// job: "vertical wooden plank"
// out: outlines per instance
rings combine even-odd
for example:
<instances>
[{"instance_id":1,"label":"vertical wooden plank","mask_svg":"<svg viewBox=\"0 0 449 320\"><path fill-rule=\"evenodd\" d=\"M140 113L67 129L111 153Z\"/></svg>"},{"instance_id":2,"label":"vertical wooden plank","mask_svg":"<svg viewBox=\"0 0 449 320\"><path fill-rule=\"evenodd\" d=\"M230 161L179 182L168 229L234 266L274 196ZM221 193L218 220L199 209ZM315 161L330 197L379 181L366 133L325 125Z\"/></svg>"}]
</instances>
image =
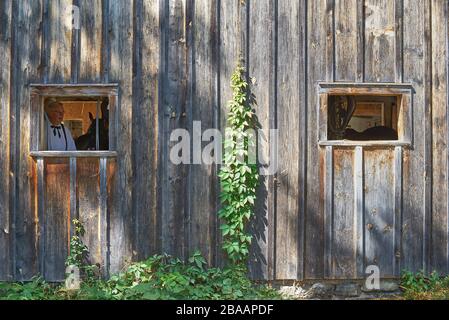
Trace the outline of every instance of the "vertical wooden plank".
<instances>
[{"instance_id":1,"label":"vertical wooden plank","mask_svg":"<svg viewBox=\"0 0 449 320\"><path fill-rule=\"evenodd\" d=\"M13 65L11 82L13 84L11 117L15 119L11 124L11 137L14 136L15 143L11 144L14 149L11 163L13 170L11 177L14 182L10 185L15 194L14 213L16 264L16 280L29 279L38 272L36 223L33 197L31 193L33 182L31 174L31 167L34 161L29 157L31 132L30 123L30 90L28 84L32 82L39 82L41 78L40 60L41 34L40 25L42 17L41 1L30 1L13 2L13 16L15 17L12 41L13 45Z\"/></svg>"},{"instance_id":2,"label":"vertical wooden plank","mask_svg":"<svg viewBox=\"0 0 449 320\"><path fill-rule=\"evenodd\" d=\"M394 11L395 29L395 82L403 82L403 20L404 10L403 6L404 4L404 0L394 0L394 7L395 13Z\"/></svg>"},{"instance_id":3,"label":"vertical wooden plank","mask_svg":"<svg viewBox=\"0 0 449 320\"><path fill-rule=\"evenodd\" d=\"M305 270L305 278L322 278L324 271L324 250L323 197L324 175L323 177L324 151L318 147L318 134L317 129L318 125L318 121L317 117L319 105L316 82L324 80L328 81L332 81L332 75L326 66L333 63L329 58L330 54L325 53L332 50L326 40L332 33L329 22L332 15L332 2L327 1L308 1L308 17L307 21L308 39L307 45L308 49L308 55L307 59L308 63L307 82L308 86L307 123L307 197L305 209L306 215L305 249L304 260L306 261Z\"/></svg>"},{"instance_id":4,"label":"vertical wooden plank","mask_svg":"<svg viewBox=\"0 0 449 320\"><path fill-rule=\"evenodd\" d=\"M431 230L430 259L430 264L429 271L436 271L444 274L448 269L448 201L448 142L448 95L448 89L447 76L448 68L447 35L448 13L448 5L447 1L441 1L431 0L432 38L431 37L432 52L431 60L432 80L432 150L432 207Z\"/></svg>"},{"instance_id":5,"label":"vertical wooden plank","mask_svg":"<svg viewBox=\"0 0 449 320\"><path fill-rule=\"evenodd\" d=\"M45 180L46 191L45 206L45 226L43 226L45 235L45 252L44 273L46 280L62 280L65 276L65 260L68 254L68 248L70 229L70 168L68 163L62 164L62 159L60 164L51 164L46 161ZM45 81L56 83L69 83L72 79L72 33L72 0L57 0L55 1L42 1L44 13L39 12L40 16L44 16L43 25L43 37L41 41L43 56L39 59L43 64L43 69ZM58 174L61 174L62 184L61 189L53 190ZM32 19L28 20L32 25L37 24ZM66 186L64 178L69 179ZM35 56L35 51L30 53Z\"/></svg>"},{"instance_id":6,"label":"vertical wooden plank","mask_svg":"<svg viewBox=\"0 0 449 320\"><path fill-rule=\"evenodd\" d=\"M68 163L62 164L62 159L60 164L51 164L46 161L45 166L45 186L46 190L45 207L44 244L45 257L43 273L46 279L57 281L65 278L65 260L68 254L68 249L70 226L70 168ZM72 18L71 11L73 2L69 0L58 0L53 2L47 1L42 1L44 13L39 12L39 18L44 15L43 26L42 51L43 55L40 59L45 69L42 70L45 81L56 83L67 83L71 81L72 77ZM59 173L62 181L60 189L56 187ZM33 25L37 24L33 19L27 21ZM32 56L37 53L31 52ZM65 184L67 178L67 186Z\"/></svg>"},{"instance_id":7,"label":"vertical wooden plank","mask_svg":"<svg viewBox=\"0 0 449 320\"><path fill-rule=\"evenodd\" d=\"M274 1L269 0L253 2L246 2L246 9L249 14L249 28L247 36L248 46L247 68L249 76L256 79L251 88L257 100L256 114L264 134L258 141L258 159L263 167L268 168L270 159L270 153L275 150L270 141L269 130L276 128L275 118L276 108L276 90L275 92L277 69L276 60L276 6ZM282 243L288 240L283 238L275 239L279 235L275 233L276 226L274 220L276 215L274 197L275 188L272 184L273 175L261 176L260 185L257 192L257 200L256 211L260 219L267 221L267 243L260 246L261 254L265 256L267 261L267 273L262 276L269 279L277 276L277 267L281 268L278 275L285 275L292 274L291 263L278 265L273 254L275 243ZM279 234L280 238L286 234Z\"/></svg>"},{"instance_id":8,"label":"vertical wooden plank","mask_svg":"<svg viewBox=\"0 0 449 320\"><path fill-rule=\"evenodd\" d=\"M189 28L187 24L186 11L190 6L190 2L183 0L177 0L165 4L164 10L165 14L163 30L166 34L164 40L165 51L163 93L164 100L163 109L164 116L163 125L163 137L162 180L162 229L162 251L183 257L186 253L186 246L188 242L185 225L188 211L186 206L187 196L187 164L176 165L171 162L169 158L171 147L177 143L170 140L170 135L173 130L180 128L187 128L186 117L182 116L187 112L187 102L188 88L187 84L188 74L188 52L187 33Z\"/></svg>"},{"instance_id":9,"label":"vertical wooden plank","mask_svg":"<svg viewBox=\"0 0 449 320\"><path fill-rule=\"evenodd\" d=\"M0 280L12 280L13 274L13 265L14 259L11 248L11 231L10 226L11 222L10 201L10 188L9 184L10 160L10 107L11 85L10 80L11 72L11 51L12 1L0 1L0 61L3 61L0 65L0 117L2 121L0 128L0 260L4 262L0 264Z\"/></svg>"},{"instance_id":10,"label":"vertical wooden plank","mask_svg":"<svg viewBox=\"0 0 449 320\"><path fill-rule=\"evenodd\" d=\"M77 214L80 220L83 224L86 232L83 241L88 246L90 253L90 263L94 264L98 263L104 268L104 263L102 255L102 251L105 244L101 242L103 236L102 229L103 224L101 212L101 204L102 196L100 188L100 159L94 158L78 158L76 168L77 204L78 210Z\"/></svg>"},{"instance_id":11,"label":"vertical wooden plank","mask_svg":"<svg viewBox=\"0 0 449 320\"><path fill-rule=\"evenodd\" d=\"M246 26L245 17L240 10L242 3L241 1L226 1L220 0L218 3L219 27L219 58L217 63L219 64L218 73L218 87L219 93L217 102L220 107L219 114L219 128L223 135L224 135L227 124L228 104L232 97L232 91L230 86L231 76L235 69L239 61L240 56L243 52L242 44L240 40ZM267 263L266 256L263 252L266 246L268 234L266 226L263 222L263 214L258 214L262 211L257 206L256 211L256 215L250 227L253 238L250 250L249 267L250 273L253 278L263 278L263 274L266 274ZM217 256L218 264L223 266L225 262L225 255L221 248L222 242L221 231L217 228L219 235L217 243L217 252L222 254Z\"/></svg>"},{"instance_id":12,"label":"vertical wooden plank","mask_svg":"<svg viewBox=\"0 0 449 320\"><path fill-rule=\"evenodd\" d=\"M364 209L365 229L365 265L378 265L382 277L390 277L394 276L393 268L395 259L394 244L394 212L395 208L394 173L394 151L390 149L373 149L364 151L364 177L365 205Z\"/></svg>"},{"instance_id":13,"label":"vertical wooden plank","mask_svg":"<svg viewBox=\"0 0 449 320\"><path fill-rule=\"evenodd\" d=\"M86 83L99 82L101 78L101 68L102 32L102 0L78 0L78 4L80 13L80 35L79 62L79 72L78 81L81 83Z\"/></svg>"},{"instance_id":14,"label":"vertical wooden plank","mask_svg":"<svg viewBox=\"0 0 449 320\"><path fill-rule=\"evenodd\" d=\"M109 15L108 19L109 25L110 65L109 80L120 84L120 94L118 100L117 138L117 150L118 154L117 167L117 186L120 196L116 205L112 207L110 213L111 265L111 273L117 272L127 261L132 260L132 227L133 223L132 214L132 156L131 152L132 138L132 118L133 70L132 66L133 58L133 25L134 17L133 13L134 1L109 1Z\"/></svg>"},{"instance_id":15,"label":"vertical wooden plank","mask_svg":"<svg viewBox=\"0 0 449 320\"><path fill-rule=\"evenodd\" d=\"M327 35L325 39L325 51L322 53L326 55L326 63L325 67L326 69L326 73L332 81L336 81L336 45L335 36L336 32L335 27L335 14L336 0L326 0L326 10L325 8L326 17L323 21L324 26L327 32Z\"/></svg>"},{"instance_id":16,"label":"vertical wooden plank","mask_svg":"<svg viewBox=\"0 0 449 320\"><path fill-rule=\"evenodd\" d=\"M159 8L159 16L159 33L160 39L159 54L160 60L157 78L159 84L157 93L159 98L157 103L158 111L157 119L159 126L157 141L159 145L158 159L160 160L157 176L159 183L158 187L157 202L158 212L156 222L157 241L156 243L158 250L162 251L162 235L163 215L165 212L164 200L167 198L163 195L164 187L164 178L166 178L165 172L166 168L164 161L166 161L167 149L166 150L167 140L167 136L165 133L165 118L167 115L167 106L165 98L165 91L164 87L166 82L166 77L167 63L166 59L167 49L167 37L166 33L167 25L167 3L162 0L158 0Z\"/></svg>"},{"instance_id":17,"label":"vertical wooden plank","mask_svg":"<svg viewBox=\"0 0 449 320\"><path fill-rule=\"evenodd\" d=\"M107 215L106 224L107 228L106 233L106 241L107 245L106 252L106 259L105 263L107 267L107 273L111 274L114 272L111 265L112 257L111 258L112 247L111 230L113 230L111 224L112 219L114 212L114 206L116 206L118 202L117 200L119 197L120 193L117 187L117 160L114 158L108 158L106 175L107 174L106 180L107 190Z\"/></svg>"},{"instance_id":18,"label":"vertical wooden plank","mask_svg":"<svg viewBox=\"0 0 449 320\"><path fill-rule=\"evenodd\" d=\"M300 189L299 206L300 213L298 219L299 226L298 233L298 279L305 279L305 236L306 228L305 224L306 218L307 176L307 140L308 120L307 118L309 93L308 78L308 10L307 1L305 0L301 2L302 11L298 18L302 23L300 33L303 36L300 38L301 48L301 58L299 59L300 69L300 92L302 92L300 100L302 104L302 112L300 112L300 127L299 134L300 148L298 180Z\"/></svg>"},{"instance_id":19,"label":"vertical wooden plank","mask_svg":"<svg viewBox=\"0 0 449 320\"><path fill-rule=\"evenodd\" d=\"M52 83L69 83L71 79L72 63L72 33L71 14L72 0L55 0L48 3L47 9L49 13L46 23L50 24L49 29L49 33L45 36L49 37L45 40L47 46L46 51L48 55L48 80Z\"/></svg>"},{"instance_id":20,"label":"vertical wooden plank","mask_svg":"<svg viewBox=\"0 0 449 320\"><path fill-rule=\"evenodd\" d=\"M109 0L102 0L101 4L102 4L101 12L102 24L101 52L101 64L100 68L101 80L104 84L109 82L109 73L111 61L110 57L111 57L110 49L109 32L109 28L110 24L109 19Z\"/></svg>"},{"instance_id":21,"label":"vertical wooden plank","mask_svg":"<svg viewBox=\"0 0 449 320\"><path fill-rule=\"evenodd\" d=\"M364 265L365 249L364 245L365 237L365 218L364 211L365 213L364 182L364 148L359 146L355 148L354 161L354 178L353 182L354 186L354 246L356 250L356 270L355 277L360 278L365 277L365 263Z\"/></svg>"},{"instance_id":22,"label":"vertical wooden plank","mask_svg":"<svg viewBox=\"0 0 449 320\"><path fill-rule=\"evenodd\" d=\"M333 200L331 205L333 212L333 216L330 222L331 226L326 226L326 228L332 228L332 235L331 278L339 278L352 279L357 278L357 238L358 230L357 225L358 217L355 204L356 204L357 189L362 187L357 185L358 181L355 175L359 173L357 170L360 165L358 162L359 158L359 152L356 146L355 152L352 148L339 149L334 151L334 161L332 170L334 170L334 180L332 193L330 196Z\"/></svg>"},{"instance_id":23,"label":"vertical wooden plank","mask_svg":"<svg viewBox=\"0 0 449 320\"><path fill-rule=\"evenodd\" d=\"M46 158L44 163L45 167L44 184L45 191L44 206L44 225L43 229L44 235L44 276L47 281L62 281L65 277L65 262L68 255L69 245L70 195L70 167L67 158L55 159Z\"/></svg>"},{"instance_id":24,"label":"vertical wooden plank","mask_svg":"<svg viewBox=\"0 0 449 320\"><path fill-rule=\"evenodd\" d=\"M332 81L336 81L336 74L335 70L336 66L335 53L335 1L337 0L325 0L326 9L322 12L324 15L323 24L326 31L325 45L325 49L324 53L326 56L326 78Z\"/></svg>"},{"instance_id":25,"label":"vertical wooden plank","mask_svg":"<svg viewBox=\"0 0 449 320\"><path fill-rule=\"evenodd\" d=\"M401 233L402 218L403 208L402 206L403 202L403 152L402 147L398 146L399 147L395 147L394 156L394 181L395 199L394 222L394 252L395 258L394 262L393 271L394 276L400 276L401 272Z\"/></svg>"},{"instance_id":26,"label":"vertical wooden plank","mask_svg":"<svg viewBox=\"0 0 449 320\"><path fill-rule=\"evenodd\" d=\"M447 124L446 124L448 129L447 138L449 141L449 85L449 72L446 72L446 103L447 109L446 107L447 112L446 119ZM447 255L446 257L447 261L447 268L446 273L449 273L449 196L448 194L447 201L447 206L448 210L447 217L447 233L448 237L446 245ZM449 55L449 24L446 20L446 55ZM449 171L449 149L448 151L447 162L447 167ZM445 70L449 71L449 58L447 58L448 62L446 67L447 69ZM449 3L446 8L446 13L449 14Z\"/></svg>"},{"instance_id":27,"label":"vertical wooden plank","mask_svg":"<svg viewBox=\"0 0 449 320\"><path fill-rule=\"evenodd\" d=\"M214 79L215 90L214 101L215 106L214 115L214 127L219 130L221 129L221 108L220 85L220 58L221 16L220 8L221 4L221 0L217 0L215 3L215 23L216 29L213 41L213 51L215 64L214 68L215 72ZM215 219L215 230L213 230L215 244L214 242L215 261L211 262L216 266L219 267L223 259L224 251L221 247L221 239L220 220L217 213ZM218 213L220 206L220 180L217 175L215 182L215 188L214 211ZM220 164L215 164L214 170L216 176L220 169Z\"/></svg>"},{"instance_id":28,"label":"vertical wooden plank","mask_svg":"<svg viewBox=\"0 0 449 320\"><path fill-rule=\"evenodd\" d=\"M79 0L72 0L72 6L69 14L70 24L72 25L70 29L72 33L71 40L72 41L71 46L71 80L70 78L71 83L77 83L79 79L80 63L80 57L81 53L80 51L81 47L80 43L81 43L80 37L81 32L80 30L81 26L80 17L80 7Z\"/></svg>"},{"instance_id":29,"label":"vertical wooden plank","mask_svg":"<svg viewBox=\"0 0 449 320\"><path fill-rule=\"evenodd\" d=\"M334 152L332 146L326 146L325 155L325 172L324 176L325 181L324 198L325 203L324 208L324 222L325 230L324 253L324 258L325 262L324 269L324 277L329 278L334 276L333 259L333 244L334 236L333 238L334 226ZM336 174L338 180L339 171L337 170ZM339 160L337 157L337 163ZM336 168L340 170L340 167ZM338 246L336 248L338 251Z\"/></svg>"},{"instance_id":30,"label":"vertical wooden plank","mask_svg":"<svg viewBox=\"0 0 449 320\"><path fill-rule=\"evenodd\" d=\"M395 73L390 71L396 69L395 54L395 5L394 1L388 0L366 0L365 5L365 73L365 80L375 82L393 82L395 79Z\"/></svg>"},{"instance_id":31,"label":"vertical wooden plank","mask_svg":"<svg viewBox=\"0 0 449 320\"><path fill-rule=\"evenodd\" d=\"M218 66L218 87L219 93L217 102L220 108L219 113L219 128L224 136L227 121L228 103L232 97L232 91L230 87L231 76L239 60L239 56L242 51L240 39L243 33L242 26L244 19L241 15L240 9L241 5L241 1L236 0L226 1L220 0L218 4L219 35L218 48L219 53ZM254 238L250 249L249 268L252 277L259 278L263 268L266 268L266 257L261 254L261 249L266 244L267 238L265 225L258 229L260 220L254 219L250 227ZM221 248L222 242L221 230L217 227L217 234L219 235L217 241L217 261L220 266L223 266L225 262L225 256ZM256 214L256 219L261 215Z\"/></svg>"},{"instance_id":32,"label":"vertical wooden plank","mask_svg":"<svg viewBox=\"0 0 449 320\"><path fill-rule=\"evenodd\" d=\"M202 131L216 127L215 115L218 111L215 97L216 93L217 59L214 44L217 37L217 18L216 13L217 1L203 0L194 1L192 24L192 82L191 111L190 116L192 121L200 121ZM209 263L214 263L216 256L216 249L215 245L216 239L217 221L216 217L217 213L216 202L217 195L216 164L201 163L201 165L195 164L190 167L190 209L190 252L197 248L201 250ZM201 150L192 150L200 154L192 154L193 158L198 157L200 160L203 147L210 143L209 141L200 142ZM193 135L193 139L198 138Z\"/></svg>"},{"instance_id":33,"label":"vertical wooden plank","mask_svg":"<svg viewBox=\"0 0 449 320\"><path fill-rule=\"evenodd\" d=\"M133 177L133 208L135 220L135 240L134 249L137 253L137 259L145 259L151 254L156 253L159 247L159 242L157 225L158 221L158 205L157 201L158 191L158 168L160 164L158 139L159 127L159 114L158 109L159 99L158 92L159 88L158 75L159 71L161 43L159 24L159 1L153 0L136 1L135 40L135 72L136 76L134 88L133 139L132 137L133 167L138 168L141 173Z\"/></svg>"},{"instance_id":34,"label":"vertical wooden plank","mask_svg":"<svg viewBox=\"0 0 449 320\"><path fill-rule=\"evenodd\" d=\"M338 81L355 81L358 77L358 58L360 54L358 44L358 7L358 1L354 0L335 0L335 73L336 71L335 78Z\"/></svg>"},{"instance_id":35,"label":"vertical wooden plank","mask_svg":"<svg viewBox=\"0 0 449 320\"><path fill-rule=\"evenodd\" d=\"M426 108L420 106L429 106L424 99L425 95L424 87L425 75L425 64L424 11L425 2L421 1L404 0L403 32L404 68L403 73L405 82L412 83L414 90L412 102L414 135L413 141L414 150L403 149L403 185L408 187L403 189L403 210L401 267L414 272L421 270L422 266L423 221L425 204L424 196L425 184L425 165L423 161L425 153L425 147L428 143L425 132L426 128L423 124Z\"/></svg>"},{"instance_id":36,"label":"vertical wooden plank","mask_svg":"<svg viewBox=\"0 0 449 320\"><path fill-rule=\"evenodd\" d=\"M427 1L424 5L423 15L424 19L424 57L425 61L424 70L424 105L428 107L425 109L423 119L425 132L424 133L425 141L424 154L425 172L424 195L424 215L422 220L423 240L421 244L422 248L422 254L421 269L426 272L430 272L429 268L430 266L431 245L432 217L432 161L433 129L432 112L433 104L432 93L433 89L432 76L432 1Z\"/></svg>"},{"instance_id":37,"label":"vertical wooden plank","mask_svg":"<svg viewBox=\"0 0 449 320\"><path fill-rule=\"evenodd\" d=\"M278 239L284 241L276 241L276 279L296 279L298 275L302 278L302 271L299 266L299 260L303 258L298 251L302 241L299 236L299 229L303 227L299 221L302 214L299 200L304 192L299 179L299 171L303 164L304 157L301 151L304 146L304 141L300 136L300 128L304 117L305 105L304 95L305 85L303 79L305 66L304 61L305 20L302 19L304 14L304 2L299 1L291 2L279 1L278 6L278 26L277 30L278 44L277 66L278 70L277 93L277 118L279 133L279 160L277 197L275 206L277 213L276 224ZM298 41L291 42L291 39L298 37ZM289 141L283 144L282 141Z\"/></svg>"},{"instance_id":38,"label":"vertical wooden plank","mask_svg":"<svg viewBox=\"0 0 449 320\"><path fill-rule=\"evenodd\" d=\"M41 63L42 83L48 83L50 58L51 43L50 30L51 26L50 11L50 0L41 0L42 10L42 23L41 27L42 31L41 40L41 57L40 61Z\"/></svg>"},{"instance_id":39,"label":"vertical wooden plank","mask_svg":"<svg viewBox=\"0 0 449 320\"><path fill-rule=\"evenodd\" d=\"M220 20L220 45L219 50L220 56L219 60L220 68L220 91L221 111L221 125L220 127L224 129L226 127L227 104L232 98L232 91L230 87L231 76L239 60L239 56L242 51L240 40L242 29L242 18L240 15L240 10L241 2L237 0L227 1L220 0L219 6Z\"/></svg>"},{"instance_id":40,"label":"vertical wooden plank","mask_svg":"<svg viewBox=\"0 0 449 320\"><path fill-rule=\"evenodd\" d=\"M365 77L365 18L365 0L357 0L357 57L356 55L357 63L357 67L356 82L363 82Z\"/></svg>"}]
</instances>

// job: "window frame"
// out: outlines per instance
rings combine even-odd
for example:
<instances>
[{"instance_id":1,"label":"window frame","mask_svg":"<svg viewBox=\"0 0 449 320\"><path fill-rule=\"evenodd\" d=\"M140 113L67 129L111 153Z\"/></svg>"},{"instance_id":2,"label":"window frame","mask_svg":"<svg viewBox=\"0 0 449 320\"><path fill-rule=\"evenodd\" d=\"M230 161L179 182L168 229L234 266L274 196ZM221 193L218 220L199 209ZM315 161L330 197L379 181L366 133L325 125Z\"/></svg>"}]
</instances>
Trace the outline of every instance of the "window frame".
<instances>
[{"instance_id":1,"label":"window frame","mask_svg":"<svg viewBox=\"0 0 449 320\"><path fill-rule=\"evenodd\" d=\"M403 146L413 148L413 114L412 110L414 89L411 83L362 83L340 82L318 82L317 87L318 97L317 101L318 125L318 144L322 146ZM376 96L400 96L400 103L397 105L398 109L398 121L397 126L398 130L398 140L370 140L366 141L346 140L328 140L328 99L329 95L353 95Z\"/></svg>"},{"instance_id":2,"label":"window frame","mask_svg":"<svg viewBox=\"0 0 449 320\"><path fill-rule=\"evenodd\" d=\"M31 131L30 140L30 155L33 157L117 157L118 110L118 105L119 85L116 83L108 83L106 84L30 84L30 127ZM109 97L109 150L98 150L92 151L88 150L72 151L53 151L43 150L45 143L45 136L43 132L44 124L44 99L49 97L62 98L78 98L105 97Z\"/></svg>"}]
</instances>

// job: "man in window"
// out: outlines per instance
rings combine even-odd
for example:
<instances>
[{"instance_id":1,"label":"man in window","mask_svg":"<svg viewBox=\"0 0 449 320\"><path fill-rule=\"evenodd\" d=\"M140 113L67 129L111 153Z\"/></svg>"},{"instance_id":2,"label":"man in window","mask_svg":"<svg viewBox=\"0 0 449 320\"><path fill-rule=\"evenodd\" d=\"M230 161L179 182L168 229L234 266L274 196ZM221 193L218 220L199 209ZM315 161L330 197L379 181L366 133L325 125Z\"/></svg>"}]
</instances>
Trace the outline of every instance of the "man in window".
<instances>
[{"instance_id":1,"label":"man in window","mask_svg":"<svg viewBox=\"0 0 449 320\"><path fill-rule=\"evenodd\" d=\"M66 128L64 126L62 122L64 117L64 109L62 103L61 103L54 99L50 99L45 105L45 115L47 124L46 127L47 145L47 149L51 151L77 151L75 143L70 131Z\"/></svg>"}]
</instances>

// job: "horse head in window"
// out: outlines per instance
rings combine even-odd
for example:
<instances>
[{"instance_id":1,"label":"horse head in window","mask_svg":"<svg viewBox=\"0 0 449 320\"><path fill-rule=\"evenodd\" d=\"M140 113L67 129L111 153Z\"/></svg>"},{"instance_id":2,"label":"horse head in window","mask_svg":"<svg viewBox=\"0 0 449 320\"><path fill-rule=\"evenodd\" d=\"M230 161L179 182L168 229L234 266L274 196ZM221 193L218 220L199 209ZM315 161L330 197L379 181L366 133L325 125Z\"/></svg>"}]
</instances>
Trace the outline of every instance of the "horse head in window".
<instances>
[{"instance_id":1,"label":"horse head in window","mask_svg":"<svg viewBox=\"0 0 449 320\"><path fill-rule=\"evenodd\" d=\"M91 122L86 134L79 136L75 141L76 146L78 150L96 150L96 126L98 120L99 146L99 150L109 150L109 119L107 107L108 105L108 99L105 99L102 103L101 108L102 114L102 118L98 119L94 118L91 112L89 112L89 118Z\"/></svg>"},{"instance_id":2,"label":"horse head in window","mask_svg":"<svg viewBox=\"0 0 449 320\"><path fill-rule=\"evenodd\" d=\"M359 140L363 141L370 140L398 140L398 135L397 131L391 128L384 126L374 126L376 127L371 127L363 131L364 132L359 132L353 129L349 128L345 129L344 139L351 140Z\"/></svg>"}]
</instances>

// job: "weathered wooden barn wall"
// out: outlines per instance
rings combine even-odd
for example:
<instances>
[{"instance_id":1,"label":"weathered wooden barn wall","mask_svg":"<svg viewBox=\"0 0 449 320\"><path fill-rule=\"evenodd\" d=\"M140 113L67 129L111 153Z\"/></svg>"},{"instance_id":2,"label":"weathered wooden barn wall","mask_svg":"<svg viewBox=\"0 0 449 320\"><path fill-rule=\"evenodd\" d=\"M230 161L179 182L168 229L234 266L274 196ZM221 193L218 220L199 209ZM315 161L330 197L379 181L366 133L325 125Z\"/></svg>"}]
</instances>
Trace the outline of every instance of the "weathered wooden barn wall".
<instances>
[{"instance_id":1,"label":"weathered wooden barn wall","mask_svg":"<svg viewBox=\"0 0 449 320\"><path fill-rule=\"evenodd\" d=\"M265 177L260 188L256 219L252 226L255 237L251 259L251 273L255 278L279 279L357 278L363 276L365 265L378 264L383 277L397 276L401 269L449 271L448 210L448 2L444 0L290 0L58 0L0 0L0 260L0 279L27 279L39 272L39 238L46 228L61 233L54 240L55 261L63 262L66 249L69 207L67 190L54 187L59 181L67 188L70 183L67 172L43 170L29 155L30 135L30 83L119 83L118 158L108 166L107 183L118 188L110 191L108 219L110 254L107 260L113 273L129 260L141 259L153 253L166 252L184 257L198 247L212 264L223 264L216 214L219 191L215 165L175 165L169 162L170 134L173 129L186 128L193 132L193 120L202 120L202 129L225 127L226 102L230 99L229 80L240 54L245 60L249 76L257 79L252 89L258 100L257 112L263 128L279 128L279 169L277 175ZM318 81L412 83L413 147L323 147L318 145ZM99 207L98 160L77 159L78 209L81 217L90 217ZM36 214L37 172L46 172L47 195L51 195L53 219L43 229ZM81 29L73 30L65 25L65 9L72 5L80 7ZM271 144L266 140L261 144L262 158L268 159ZM47 274L50 279L59 277L62 267Z\"/></svg>"}]
</instances>

